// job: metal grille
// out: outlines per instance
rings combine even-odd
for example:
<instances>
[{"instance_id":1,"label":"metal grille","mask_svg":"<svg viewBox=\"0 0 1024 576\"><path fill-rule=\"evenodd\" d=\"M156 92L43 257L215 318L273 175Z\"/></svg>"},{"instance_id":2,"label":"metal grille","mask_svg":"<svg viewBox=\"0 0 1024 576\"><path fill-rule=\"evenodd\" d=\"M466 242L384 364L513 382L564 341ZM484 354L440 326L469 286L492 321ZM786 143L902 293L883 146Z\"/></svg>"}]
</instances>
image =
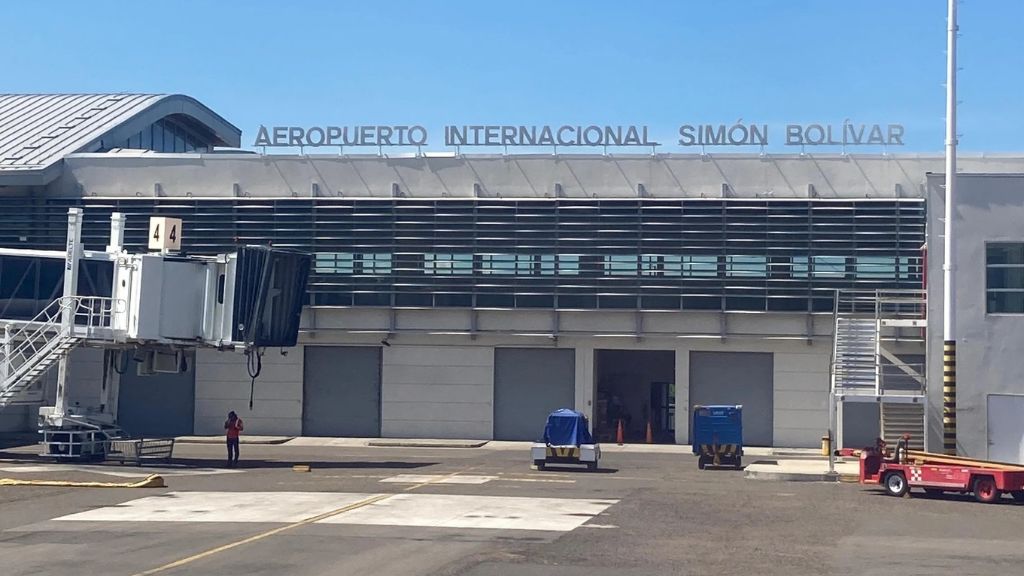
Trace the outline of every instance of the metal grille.
<instances>
[{"instance_id":1,"label":"metal grille","mask_svg":"<svg viewBox=\"0 0 1024 576\"><path fill-rule=\"evenodd\" d=\"M86 219L82 238L91 249L106 245L110 211L127 213L126 243L131 250L145 250L150 215L174 216L184 219L183 250L196 254L227 252L242 244L272 244L316 253L310 284L311 304L319 306L367 306L598 309L685 309L755 311L831 311L835 289L920 288L922 277L921 247L924 242L925 204L917 199L867 200L740 200L736 199L624 200L449 200L297 198L293 199L251 199L82 198ZM33 201L30 213L12 207L0 215L0 242L6 245L61 249L68 200ZM12 242L18 235L27 235L28 241Z\"/></svg>"}]
</instances>

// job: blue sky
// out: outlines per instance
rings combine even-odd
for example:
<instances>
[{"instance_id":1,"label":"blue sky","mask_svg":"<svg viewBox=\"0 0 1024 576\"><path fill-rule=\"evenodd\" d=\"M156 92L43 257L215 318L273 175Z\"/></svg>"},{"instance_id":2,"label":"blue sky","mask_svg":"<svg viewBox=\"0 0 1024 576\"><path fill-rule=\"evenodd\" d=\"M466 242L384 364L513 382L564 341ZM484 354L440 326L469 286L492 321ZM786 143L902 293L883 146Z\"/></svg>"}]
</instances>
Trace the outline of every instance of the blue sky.
<instances>
[{"instance_id":1,"label":"blue sky","mask_svg":"<svg viewBox=\"0 0 1024 576\"><path fill-rule=\"evenodd\" d=\"M252 144L258 125L424 124L430 131L431 149L442 149L442 127L447 124L645 124L668 151L684 151L675 145L680 124L755 122L781 126L787 123L902 123L907 131L902 151L942 151L943 140L945 53L945 0L885 0L523 1L510 2L312 1L211 1L139 2L5 2L1 17L0 52L6 55L0 78L1 92L180 92L195 96L244 130L243 144ZM960 126L962 151L1020 152L1024 122L1020 97L1024 74L1024 3L1017 0L972 0L960 6Z\"/></svg>"}]
</instances>

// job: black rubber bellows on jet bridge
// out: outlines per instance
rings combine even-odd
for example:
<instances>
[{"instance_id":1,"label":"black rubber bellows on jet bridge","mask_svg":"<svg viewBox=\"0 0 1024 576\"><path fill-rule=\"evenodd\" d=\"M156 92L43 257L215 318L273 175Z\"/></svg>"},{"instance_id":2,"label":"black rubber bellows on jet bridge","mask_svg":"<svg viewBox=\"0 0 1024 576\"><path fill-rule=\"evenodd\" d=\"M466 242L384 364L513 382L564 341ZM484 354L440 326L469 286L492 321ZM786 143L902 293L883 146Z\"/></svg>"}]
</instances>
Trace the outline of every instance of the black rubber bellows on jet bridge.
<instances>
[{"instance_id":1,"label":"black rubber bellows on jet bridge","mask_svg":"<svg viewBox=\"0 0 1024 576\"><path fill-rule=\"evenodd\" d=\"M296 345L302 307L304 302L311 258L307 253L261 246L245 246L238 249L235 274L233 312L236 322L233 328L232 340L256 347L290 347Z\"/></svg>"}]
</instances>

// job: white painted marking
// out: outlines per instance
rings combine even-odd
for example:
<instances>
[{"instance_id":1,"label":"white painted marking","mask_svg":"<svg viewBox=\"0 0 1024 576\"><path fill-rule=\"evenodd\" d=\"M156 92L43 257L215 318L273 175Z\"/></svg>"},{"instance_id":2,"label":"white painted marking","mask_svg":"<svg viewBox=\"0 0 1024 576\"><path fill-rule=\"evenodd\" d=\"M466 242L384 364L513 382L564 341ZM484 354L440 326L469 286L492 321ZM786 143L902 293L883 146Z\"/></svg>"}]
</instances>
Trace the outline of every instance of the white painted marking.
<instances>
[{"instance_id":1,"label":"white painted marking","mask_svg":"<svg viewBox=\"0 0 1024 576\"><path fill-rule=\"evenodd\" d=\"M319 521L328 524L432 527L547 531L564 532L573 530L601 513L619 500L598 500L399 493L369 505ZM307 492L171 492L163 495L141 498L118 505L95 509L60 517L58 521L131 522L233 522L292 523L308 519L371 498L374 494Z\"/></svg>"},{"instance_id":2,"label":"white painted marking","mask_svg":"<svg viewBox=\"0 0 1024 576\"><path fill-rule=\"evenodd\" d=\"M617 500L592 500L427 494L403 493L374 503L368 506L322 520L321 523L338 524L406 526L551 531L564 532L571 531L618 502Z\"/></svg>"},{"instance_id":3,"label":"white painted marking","mask_svg":"<svg viewBox=\"0 0 1024 576\"><path fill-rule=\"evenodd\" d=\"M582 526L583 528L604 529L615 529L619 527L617 525L605 524L583 524Z\"/></svg>"},{"instance_id":4,"label":"white painted marking","mask_svg":"<svg viewBox=\"0 0 1024 576\"><path fill-rule=\"evenodd\" d=\"M381 482L392 483L421 484L429 483L434 484L482 484L499 478L495 476L469 475L426 475L402 474L380 480Z\"/></svg>"},{"instance_id":5,"label":"white painted marking","mask_svg":"<svg viewBox=\"0 0 1024 576\"><path fill-rule=\"evenodd\" d=\"M246 522L293 523L343 507L373 496L369 494L308 492L171 492L164 495L137 499L115 506L100 508L57 518L62 521L142 522Z\"/></svg>"},{"instance_id":6,"label":"white painted marking","mask_svg":"<svg viewBox=\"0 0 1024 576\"><path fill-rule=\"evenodd\" d=\"M241 473L245 471L236 469L168 467L132 467L116 468L112 466L72 464L61 464L47 465L27 465L0 467L0 472L33 474L40 473L67 472L86 472L116 477L133 478L145 477L152 474L158 474L165 477L211 475Z\"/></svg>"},{"instance_id":7,"label":"white painted marking","mask_svg":"<svg viewBox=\"0 0 1024 576\"><path fill-rule=\"evenodd\" d=\"M571 484L576 483L576 480L562 479L531 478L521 478L503 477L498 480L504 481L519 482L550 483L560 483Z\"/></svg>"}]
</instances>

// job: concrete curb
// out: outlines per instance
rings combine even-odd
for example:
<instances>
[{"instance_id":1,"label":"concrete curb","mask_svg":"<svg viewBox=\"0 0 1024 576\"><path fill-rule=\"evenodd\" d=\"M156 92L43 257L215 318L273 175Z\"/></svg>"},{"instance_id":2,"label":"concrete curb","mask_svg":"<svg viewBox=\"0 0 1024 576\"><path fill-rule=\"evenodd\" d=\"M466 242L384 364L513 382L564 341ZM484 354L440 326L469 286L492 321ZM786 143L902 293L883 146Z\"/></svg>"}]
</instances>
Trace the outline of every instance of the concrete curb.
<instances>
[{"instance_id":1,"label":"concrete curb","mask_svg":"<svg viewBox=\"0 0 1024 576\"><path fill-rule=\"evenodd\" d=\"M240 445L278 445L283 444L295 438L293 437L278 437L242 436L240 439ZM181 444L225 444L225 437L221 436L186 436L175 438L175 442Z\"/></svg>"},{"instance_id":2,"label":"concrete curb","mask_svg":"<svg viewBox=\"0 0 1024 576\"><path fill-rule=\"evenodd\" d=\"M421 448L479 448L487 444L486 440L467 441L459 440L393 440L382 439L378 440L370 440L366 445L370 447L398 447Z\"/></svg>"},{"instance_id":3,"label":"concrete curb","mask_svg":"<svg viewBox=\"0 0 1024 576\"><path fill-rule=\"evenodd\" d=\"M798 482L838 482L843 480L843 475L824 473L819 474L811 473L783 472L773 472L758 470L745 470L744 477L748 479L777 481Z\"/></svg>"}]
</instances>

